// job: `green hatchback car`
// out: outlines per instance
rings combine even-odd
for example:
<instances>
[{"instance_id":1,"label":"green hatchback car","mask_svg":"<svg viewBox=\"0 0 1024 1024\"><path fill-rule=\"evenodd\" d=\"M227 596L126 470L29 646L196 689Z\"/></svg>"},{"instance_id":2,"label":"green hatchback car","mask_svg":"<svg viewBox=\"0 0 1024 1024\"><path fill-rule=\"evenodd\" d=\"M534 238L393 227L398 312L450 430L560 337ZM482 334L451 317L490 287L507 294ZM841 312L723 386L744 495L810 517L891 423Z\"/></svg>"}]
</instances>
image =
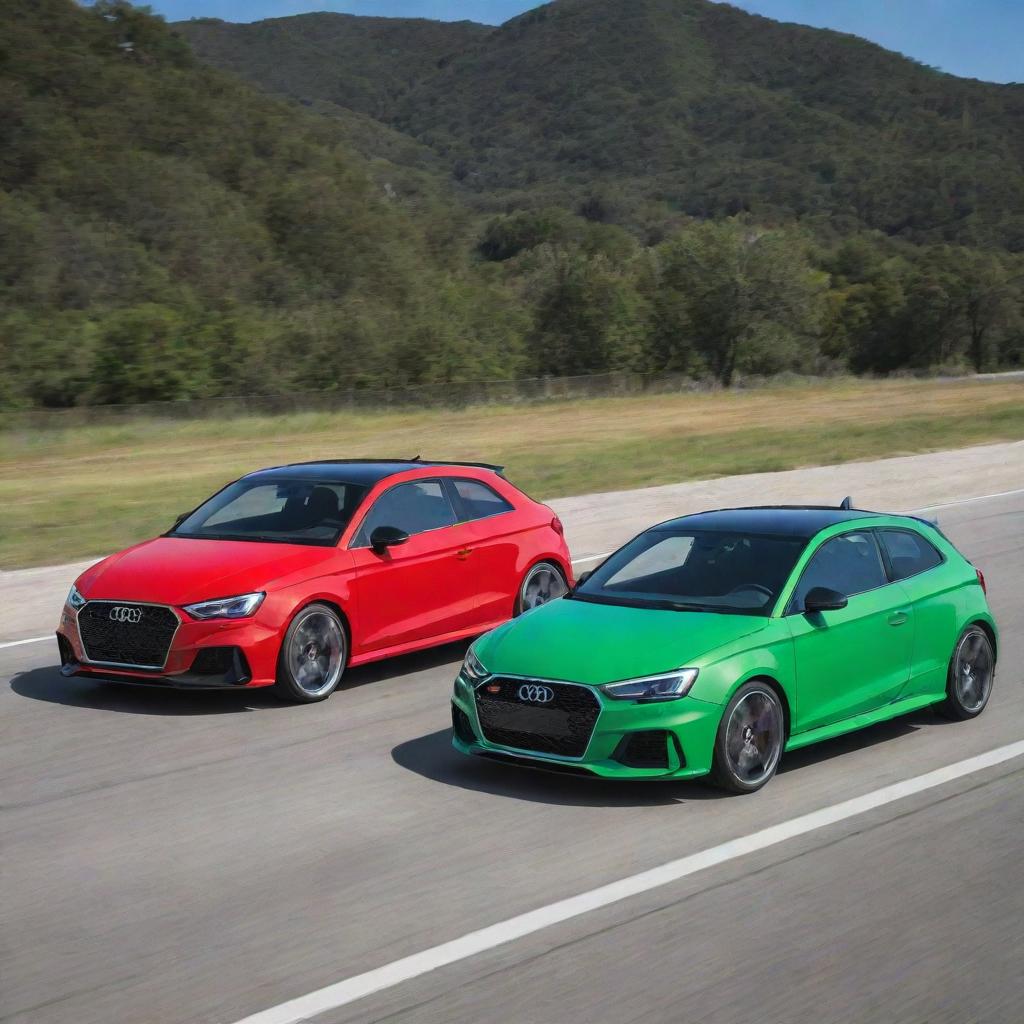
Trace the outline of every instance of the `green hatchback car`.
<instances>
[{"instance_id":1,"label":"green hatchback car","mask_svg":"<svg viewBox=\"0 0 1024 1024\"><path fill-rule=\"evenodd\" d=\"M954 719L971 719L983 711L991 695L998 647L998 630L987 603L984 576L963 557L936 526L917 518L852 510L849 499L840 507L765 507L712 511L675 519L639 535L579 581L567 597L527 613L486 634L470 648L455 684L452 710L454 747L468 754L574 774L629 779L679 779L705 776L734 792L755 792L773 777L783 753L933 705Z\"/></svg>"}]
</instances>

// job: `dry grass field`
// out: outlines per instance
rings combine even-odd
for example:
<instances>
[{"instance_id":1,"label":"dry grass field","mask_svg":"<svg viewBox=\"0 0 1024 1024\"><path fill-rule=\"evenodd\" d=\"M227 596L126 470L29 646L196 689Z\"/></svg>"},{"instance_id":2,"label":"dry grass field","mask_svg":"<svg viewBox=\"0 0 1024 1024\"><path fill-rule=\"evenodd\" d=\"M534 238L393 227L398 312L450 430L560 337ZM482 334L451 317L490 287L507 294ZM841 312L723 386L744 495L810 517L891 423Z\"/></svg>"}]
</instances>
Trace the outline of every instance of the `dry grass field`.
<instances>
[{"instance_id":1,"label":"dry grass field","mask_svg":"<svg viewBox=\"0 0 1024 1024\"><path fill-rule=\"evenodd\" d=\"M1024 381L1018 379L952 381L843 381L770 387L759 390L622 398L443 411L317 414L183 422L141 419L104 427L0 432L0 569L62 562L102 554L167 529L177 513L187 510L228 481L262 466L330 457L411 457L492 461L505 464L511 480L541 498L953 448L989 441L1024 439Z\"/></svg>"}]
</instances>

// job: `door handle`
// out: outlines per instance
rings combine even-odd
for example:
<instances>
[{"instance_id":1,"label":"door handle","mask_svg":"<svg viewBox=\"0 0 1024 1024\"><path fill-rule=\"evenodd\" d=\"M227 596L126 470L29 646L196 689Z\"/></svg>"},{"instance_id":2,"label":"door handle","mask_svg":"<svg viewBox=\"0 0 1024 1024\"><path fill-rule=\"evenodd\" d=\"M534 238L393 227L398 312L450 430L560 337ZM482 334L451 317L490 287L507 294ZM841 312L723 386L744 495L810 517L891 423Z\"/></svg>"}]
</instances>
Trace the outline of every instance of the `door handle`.
<instances>
[{"instance_id":1,"label":"door handle","mask_svg":"<svg viewBox=\"0 0 1024 1024\"><path fill-rule=\"evenodd\" d=\"M465 548L457 551L457 556L460 560L464 561L468 559L471 554L473 550L472 548Z\"/></svg>"},{"instance_id":2,"label":"door handle","mask_svg":"<svg viewBox=\"0 0 1024 1024\"><path fill-rule=\"evenodd\" d=\"M889 615L888 623L893 626L899 626L905 624L909 619L908 613L904 611L897 611Z\"/></svg>"}]
</instances>

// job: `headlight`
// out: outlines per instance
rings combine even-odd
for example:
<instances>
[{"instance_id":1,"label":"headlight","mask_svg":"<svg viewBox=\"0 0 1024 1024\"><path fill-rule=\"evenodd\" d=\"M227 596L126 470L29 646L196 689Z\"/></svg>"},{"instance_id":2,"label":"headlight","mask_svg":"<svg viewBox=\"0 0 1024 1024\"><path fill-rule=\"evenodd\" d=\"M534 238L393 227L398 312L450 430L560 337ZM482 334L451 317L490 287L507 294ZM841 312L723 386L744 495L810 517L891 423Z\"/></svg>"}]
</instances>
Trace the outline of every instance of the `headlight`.
<instances>
[{"instance_id":1,"label":"headlight","mask_svg":"<svg viewBox=\"0 0 1024 1024\"><path fill-rule=\"evenodd\" d=\"M602 691L609 697L619 700L629 700L645 702L671 701L687 696L697 678L699 669L690 668L667 674L640 678L609 684L602 687Z\"/></svg>"},{"instance_id":2,"label":"headlight","mask_svg":"<svg viewBox=\"0 0 1024 1024\"><path fill-rule=\"evenodd\" d=\"M474 687L489 676L490 674L480 661L471 647L467 653L460 671L460 675L469 685Z\"/></svg>"},{"instance_id":3,"label":"headlight","mask_svg":"<svg viewBox=\"0 0 1024 1024\"><path fill-rule=\"evenodd\" d=\"M65 603L76 610L80 609L86 603L86 599L81 595L76 586L72 585Z\"/></svg>"},{"instance_id":4,"label":"headlight","mask_svg":"<svg viewBox=\"0 0 1024 1024\"><path fill-rule=\"evenodd\" d=\"M264 592L259 592L233 597L206 601L184 606L184 610L194 618L202 620L215 619L239 619L252 616L260 606L266 596Z\"/></svg>"}]
</instances>

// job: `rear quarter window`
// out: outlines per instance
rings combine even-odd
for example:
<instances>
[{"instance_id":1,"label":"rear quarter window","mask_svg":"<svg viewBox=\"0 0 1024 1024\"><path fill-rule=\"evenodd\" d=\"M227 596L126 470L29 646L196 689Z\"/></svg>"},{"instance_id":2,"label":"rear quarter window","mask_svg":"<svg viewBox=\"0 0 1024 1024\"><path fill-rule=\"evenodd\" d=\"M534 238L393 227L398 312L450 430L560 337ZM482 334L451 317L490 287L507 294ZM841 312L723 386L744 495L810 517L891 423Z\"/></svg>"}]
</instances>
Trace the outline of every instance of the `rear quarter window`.
<instances>
[{"instance_id":1,"label":"rear quarter window","mask_svg":"<svg viewBox=\"0 0 1024 1024\"><path fill-rule=\"evenodd\" d=\"M464 520L469 521L486 518L513 510L513 506L503 497L487 485L479 481L466 479L456 479L453 483L462 509Z\"/></svg>"},{"instance_id":2,"label":"rear quarter window","mask_svg":"<svg viewBox=\"0 0 1024 1024\"><path fill-rule=\"evenodd\" d=\"M907 579L920 574L943 563L944 559L941 553L925 538L914 531L906 530L887 529L878 531L882 543L888 556L893 580L898 581Z\"/></svg>"}]
</instances>

